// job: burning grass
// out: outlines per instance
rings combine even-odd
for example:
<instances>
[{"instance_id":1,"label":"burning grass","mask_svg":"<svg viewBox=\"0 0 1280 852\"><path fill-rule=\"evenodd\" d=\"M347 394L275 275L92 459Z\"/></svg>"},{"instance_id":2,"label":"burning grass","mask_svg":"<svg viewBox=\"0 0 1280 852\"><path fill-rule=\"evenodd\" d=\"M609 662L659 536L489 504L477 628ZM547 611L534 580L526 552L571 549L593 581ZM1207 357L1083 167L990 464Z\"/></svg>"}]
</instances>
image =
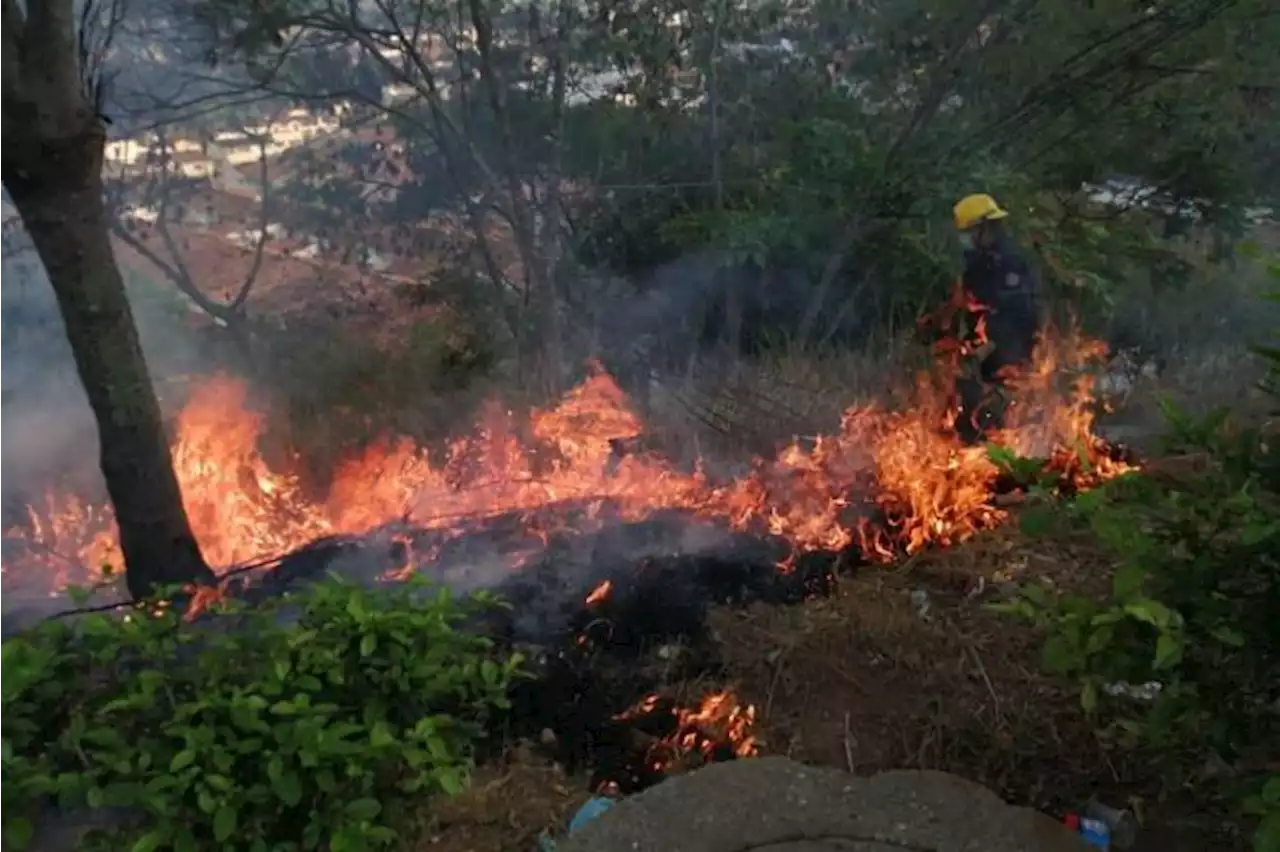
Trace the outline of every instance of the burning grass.
<instances>
[{"instance_id":1,"label":"burning grass","mask_svg":"<svg viewBox=\"0 0 1280 852\"><path fill-rule=\"evenodd\" d=\"M837 433L788 445L772 458L758 458L745 476L714 481L700 464L689 471L655 454L626 451L646 427L614 380L599 367L555 405L531 411L526 419L493 403L472 431L434 455L407 439L388 437L336 466L328 492L317 499L303 492L298 473L269 467L258 447L267 427L242 381L213 376L197 386L177 420L173 454L192 525L209 561L224 568L267 554L287 552L325 535L359 535L396 523L436 533L437 543L463 533L474 520L514 515L525 519L508 567L515 571L557 531L589 532L611 522L641 520L674 510L739 531L774 536L789 543L792 554L780 561L785 569L804 553L855 548L867 559L884 562L937 545L953 545L1002 522L1008 513L991 501L1000 472L981 447L963 447L949 428L956 414L950 390L955 371L945 364L940 371L920 374L908 406L895 411L873 404L847 408ZM1076 487L1087 487L1126 469L1091 432L1093 413L1086 369L1102 355L1101 347L1072 335L1048 338L1031 370L1017 379L1007 428L994 439L1022 454L1038 456ZM53 594L69 583L96 580L102 566L121 564L109 508L70 494L51 493L29 511L28 522L5 533L25 546L25 556L5 561L5 584L39 585ZM402 568L410 571L432 558L434 552L415 552ZM1062 376L1076 376L1075 387L1061 387Z\"/></svg>"}]
</instances>

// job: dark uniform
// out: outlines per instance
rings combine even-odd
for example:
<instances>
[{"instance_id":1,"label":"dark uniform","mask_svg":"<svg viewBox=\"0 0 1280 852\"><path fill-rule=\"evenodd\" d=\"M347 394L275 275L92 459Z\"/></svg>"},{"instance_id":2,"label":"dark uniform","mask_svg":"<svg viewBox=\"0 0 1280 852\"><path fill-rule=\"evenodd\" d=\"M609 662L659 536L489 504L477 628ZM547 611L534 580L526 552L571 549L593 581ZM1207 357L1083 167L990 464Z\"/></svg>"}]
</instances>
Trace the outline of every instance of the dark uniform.
<instances>
[{"instance_id":1,"label":"dark uniform","mask_svg":"<svg viewBox=\"0 0 1280 852\"><path fill-rule=\"evenodd\" d=\"M994 246L967 251L963 283L970 295L985 307L987 341L995 348L980 363L981 382L970 379L962 380L959 385L961 411L956 427L962 438L970 442L978 440L985 431L1000 426L1001 413L989 398L989 386L999 385L1000 372L1006 368L1023 366L1030 363L1039 327L1039 315L1034 278L1028 264L1002 234Z\"/></svg>"}]
</instances>

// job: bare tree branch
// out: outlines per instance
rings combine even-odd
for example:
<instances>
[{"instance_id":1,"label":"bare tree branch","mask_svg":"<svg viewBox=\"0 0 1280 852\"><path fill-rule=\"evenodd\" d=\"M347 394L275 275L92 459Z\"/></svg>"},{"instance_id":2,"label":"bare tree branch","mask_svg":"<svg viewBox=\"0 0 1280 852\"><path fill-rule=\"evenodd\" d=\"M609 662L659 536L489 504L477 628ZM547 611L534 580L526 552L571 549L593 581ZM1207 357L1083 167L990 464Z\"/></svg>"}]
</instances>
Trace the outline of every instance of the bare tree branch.
<instances>
[{"instance_id":1,"label":"bare tree branch","mask_svg":"<svg viewBox=\"0 0 1280 852\"><path fill-rule=\"evenodd\" d=\"M237 325L265 260L265 246L270 236L270 192L268 146L271 138L266 133L255 136L259 154L260 210L252 262L231 299L224 304L207 296L199 286L169 225L174 189L170 175L174 160L174 151L164 128L157 131L158 160L146 193L155 202L157 213L154 229L164 245L166 259L136 236L123 221L122 214L125 203L122 191L128 177L122 177L115 192L109 190L109 196L113 196L116 215L112 217L111 228L115 236L150 262L203 311L228 326ZM273 117L267 121L268 128L276 122Z\"/></svg>"},{"instance_id":2,"label":"bare tree branch","mask_svg":"<svg viewBox=\"0 0 1280 852\"><path fill-rule=\"evenodd\" d=\"M259 174L261 191L259 200L260 210L258 234L251 266L235 296L228 305L230 312L237 314L241 312L260 271L264 257L265 246L269 236L270 195L269 164L266 147L269 138L265 135L259 137Z\"/></svg>"}]
</instances>

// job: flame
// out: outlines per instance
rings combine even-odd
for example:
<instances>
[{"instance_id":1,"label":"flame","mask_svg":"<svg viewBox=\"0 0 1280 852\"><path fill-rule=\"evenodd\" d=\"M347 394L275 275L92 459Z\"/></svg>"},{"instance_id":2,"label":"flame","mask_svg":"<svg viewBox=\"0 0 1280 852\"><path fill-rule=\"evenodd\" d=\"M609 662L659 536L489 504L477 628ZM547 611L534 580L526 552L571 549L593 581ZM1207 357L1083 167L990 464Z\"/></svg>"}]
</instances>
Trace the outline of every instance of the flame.
<instances>
[{"instance_id":1,"label":"flame","mask_svg":"<svg viewBox=\"0 0 1280 852\"><path fill-rule=\"evenodd\" d=\"M981 318L971 339L940 346L938 368L917 378L911 407L893 411L874 405L849 408L837 433L786 447L772 459L757 459L750 474L729 482L712 483L701 469L685 472L652 452L620 453L646 430L621 388L599 365L557 404L520 417L494 403L484 410L474 430L435 455L405 438L387 438L338 464L326 495L307 495L297 475L268 466L259 446L267 425L243 382L218 374L199 383L176 422L173 458L192 527L210 563L223 568L265 555L284 553L324 535L365 533L397 522L437 533L441 541L464 532L472 522L503 516L518 516L526 542L511 558L515 569L559 530L589 531L613 519L638 520L673 508L744 531L769 533L789 541L795 555L856 546L870 559L885 561L935 545L952 545L1006 519L991 497L1000 472L981 447L964 447L954 436L955 403L952 388L963 357L983 340ZM1106 353L1101 345L1072 334L1047 334L1029 370L1009 378L1011 402L1004 428L994 439L1022 454L1045 458L1050 468L1078 488L1089 488L1127 469L1092 432L1094 408L1086 366ZM52 491L29 509L25 525L5 533L26 543L26 557L5 561L5 581L38 582L49 592L102 577L102 566L122 566L110 507ZM406 546L406 571L432 556ZM960 294L945 309L973 308ZM588 603L607 595L607 588L594 591Z\"/></svg>"},{"instance_id":2,"label":"flame","mask_svg":"<svg viewBox=\"0 0 1280 852\"><path fill-rule=\"evenodd\" d=\"M593 589L587 596L584 602L587 607L592 606L608 598L612 589L612 580L604 580Z\"/></svg>"},{"instance_id":3,"label":"flame","mask_svg":"<svg viewBox=\"0 0 1280 852\"><path fill-rule=\"evenodd\" d=\"M651 719L664 713L670 714L669 733L652 739L644 748L644 759L649 769L655 772L667 773L692 761L710 762L728 757L745 758L755 756L759 751L760 744L755 734L756 712L754 705L741 703L730 690L707 694L696 708L681 706L658 694L649 695L627 710L614 716L614 720L625 721Z\"/></svg>"}]
</instances>

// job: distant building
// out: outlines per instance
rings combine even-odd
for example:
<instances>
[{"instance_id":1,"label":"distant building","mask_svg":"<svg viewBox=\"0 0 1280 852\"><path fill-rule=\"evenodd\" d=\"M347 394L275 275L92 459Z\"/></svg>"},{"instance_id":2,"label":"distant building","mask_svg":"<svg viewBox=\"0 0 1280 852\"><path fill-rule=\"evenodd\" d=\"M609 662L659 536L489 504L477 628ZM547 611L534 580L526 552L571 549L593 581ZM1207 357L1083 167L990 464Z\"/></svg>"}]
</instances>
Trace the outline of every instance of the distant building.
<instances>
[{"instance_id":1,"label":"distant building","mask_svg":"<svg viewBox=\"0 0 1280 852\"><path fill-rule=\"evenodd\" d=\"M155 134L107 142L105 151L106 171L123 174L165 161L175 173L190 179L222 179L227 185L227 191L244 191L232 174L237 166L260 162L264 155L269 158L321 137L335 133L341 128L342 109L332 115L314 114L303 108L293 108L271 123L248 126L242 129L218 131L209 139L181 138L163 141Z\"/></svg>"}]
</instances>

